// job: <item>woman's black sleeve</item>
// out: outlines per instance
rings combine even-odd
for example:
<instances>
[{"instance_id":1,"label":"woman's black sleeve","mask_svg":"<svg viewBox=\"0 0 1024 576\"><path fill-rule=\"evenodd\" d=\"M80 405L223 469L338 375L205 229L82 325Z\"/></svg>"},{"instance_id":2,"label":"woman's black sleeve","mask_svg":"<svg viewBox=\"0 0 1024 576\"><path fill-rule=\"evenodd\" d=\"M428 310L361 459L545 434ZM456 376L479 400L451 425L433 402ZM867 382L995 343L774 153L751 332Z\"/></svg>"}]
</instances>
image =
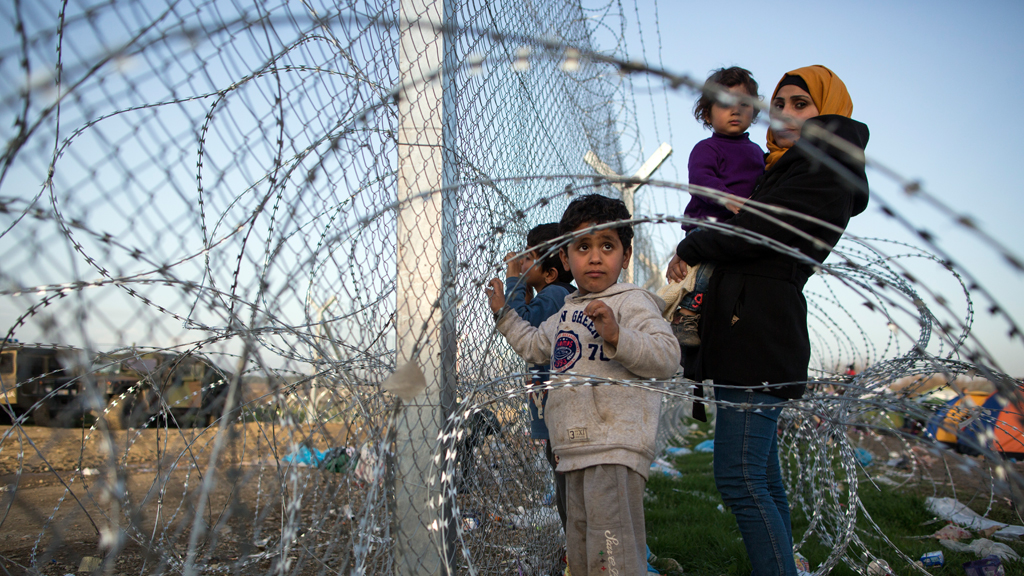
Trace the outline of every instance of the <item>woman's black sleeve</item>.
<instances>
[{"instance_id":1,"label":"woman's black sleeve","mask_svg":"<svg viewBox=\"0 0 1024 576\"><path fill-rule=\"evenodd\" d=\"M787 153L776 167L785 171L762 185L766 187L753 195L753 200L808 216L818 220L811 220L789 213L781 214L749 205L728 221L728 231L705 228L689 233L677 247L677 255L687 263L711 261L728 262L765 257L776 250L769 241L798 249L806 255L822 261L841 236L851 216L863 210L867 203L868 194L862 154L858 157L811 136ZM863 150L870 135L866 126L856 121L835 116L821 116L809 121L851 144L855 150ZM827 245L827 249L805 237L800 232L821 240ZM831 224L834 228L823 226L821 222Z\"/></svg>"},{"instance_id":2,"label":"woman's black sleeve","mask_svg":"<svg viewBox=\"0 0 1024 576\"><path fill-rule=\"evenodd\" d=\"M690 233L677 247L677 255L687 263L711 261L726 262L760 258L776 251L766 239L810 253L813 243L788 226L820 239L832 247L842 233L790 213L783 214L761 209L755 214L749 206L727 222L731 231L704 229ZM805 161L799 166L792 166L789 173L763 194L755 195L757 201L812 217L844 229L852 213L853 191L839 182L838 176L829 169L819 165L816 170L811 170L810 162Z\"/></svg>"}]
</instances>

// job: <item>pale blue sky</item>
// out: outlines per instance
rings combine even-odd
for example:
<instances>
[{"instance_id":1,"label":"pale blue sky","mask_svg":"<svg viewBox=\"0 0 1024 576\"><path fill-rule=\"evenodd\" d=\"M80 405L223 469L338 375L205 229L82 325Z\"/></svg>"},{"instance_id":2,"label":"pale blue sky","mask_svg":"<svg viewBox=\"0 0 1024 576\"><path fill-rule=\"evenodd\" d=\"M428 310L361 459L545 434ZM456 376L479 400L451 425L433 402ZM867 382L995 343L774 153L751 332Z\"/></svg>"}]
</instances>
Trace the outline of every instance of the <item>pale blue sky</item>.
<instances>
[{"instance_id":1,"label":"pale blue sky","mask_svg":"<svg viewBox=\"0 0 1024 576\"><path fill-rule=\"evenodd\" d=\"M753 72L767 98L786 70L817 63L833 69L847 84L854 103L854 118L866 123L872 132L867 154L908 179L920 179L926 190L960 213L974 217L984 229L1020 257L1024 252L1020 171L1024 113L1015 103L1024 92L1024 37L1019 28L1024 19L1024 2L751 2L709 3L629 0L622 3L628 22L626 51L631 59L646 59L650 63L703 80L712 69L739 64ZM1024 305L1020 301L1024 277L1003 263L995 250L960 232L950 220L919 200L908 200L893 182L877 172L869 173L875 199L867 212L850 223L849 232L862 236L909 240L913 237L878 211L883 198L917 226L937 235L939 246L985 286L1018 322L1024 321ZM633 81L644 154L650 154L661 140L673 145L675 154L656 176L686 181L686 158L695 142L710 135L691 116L693 96L689 91L670 92L655 83L651 94L643 77ZM1006 321L988 319L989 300L975 297L976 334L993 351L1001 367L1017 377L1024 375L1024 347L1019 339L1009 343ZM764 147L765 123L752 127L751 138ZM639 16L642 43L635 22Z\"/></svg>"},{"instance_id":2,"label":"pale blue sky","mask_svg":"<svg viewBox=\"0 0 1024 576\"><path fill-rule=\"evenodd\" d=\"M626 38L615 53L702 79L713 69L736 64L751 69L767 96L785 71L814 63L831 67L847 83L855 105L854 117L871 127L868 155L906 177L923 181L925 188L959 212L973 216L983 228L1020 257L1024 252L1021 187L1016 177L1024 114L1008 105L1024 91L1024 35L1017 30L1024 19L1024 2L963 3L947 1L924 2L772 3L700 3L663 0L583 0L610 29L597 27L597 47L613 50L623 29L606 12L624 11ZM982 284L1019 321L1024 321L1024 303L1019 299L1024 278L1004 264L994 249L957 230L951 219L919 200L907 200L889 178L870 172L874 198L867 213L853 220L848 231L860 236L910 240L912 236L881 215L878 209L883 198L917 226L935 234L941 247ZM627 121L622 143L629 150L638 132L644 149L634 151L630 173L664 140L676 151L655 177L685 182L687 154L695 143L709 135L690 115L694 94L683 89L675 93L636 74L626 104L636 112L635 122ZM975 333L994 353L1001 368L1016 376L1024 375L1024 345L1008 341L1006 321L988 319L989 301L975 297ZM175 158L163 160L181 174L182 210L196 211L189 199L195 154L187 143ZM679 211L686 198L649 188L638 198L654 211ZM99 205L85 204L75 183L86 177L68 157L56 179L98 218ZM946 274L920 277L955 304L957 288ZM879 347L885 348L884 318L857 315L870 331L882 330ZM197 101L185 129L205 115L209 103ZM152 249L148 227L138 226L136 241ZM46 143L32 167L41 175L49 152ZM89 40L77 38L71 47L87 56L91 53ZM765 123L751 127L752 139L764 145ZM212 135L231 128L220 111ZM33 175L24 189L34 195L42 178ZM75 125L70 107L61 112L66 125ZM151 178L137 185L151 197ZM103 179L109 190L121 190L116 181ZM218 138L211 137L207 150L216 153ZM74 148L88 149L88 140L80 137ZM112 225L119 232L125 223L115 218ZM678 231L665 225L670 241ZM188 249L171 243L166 250ZM230 162L230 148L220 155ZM175 141L190 142L190 133ZM211 87L189 88L202 93ZM269 102L253 93L256 102Z\"/></svg>"}]
</instances>

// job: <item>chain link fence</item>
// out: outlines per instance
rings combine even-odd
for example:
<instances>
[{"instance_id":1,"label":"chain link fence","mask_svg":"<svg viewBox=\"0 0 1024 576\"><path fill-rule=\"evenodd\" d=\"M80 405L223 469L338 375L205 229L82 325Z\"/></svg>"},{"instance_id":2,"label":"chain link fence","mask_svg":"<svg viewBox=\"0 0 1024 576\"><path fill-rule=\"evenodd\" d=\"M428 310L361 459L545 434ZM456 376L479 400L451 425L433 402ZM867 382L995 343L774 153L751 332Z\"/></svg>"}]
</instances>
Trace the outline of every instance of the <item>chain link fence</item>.
<instances>
[{"instance_id":1,"label":"chain link fence","mask_svg":"<svg viewBox=\"0 0 1024 576\"><path fill-rule=\"evenodd\" d=\"M576 180L522 176L588 173L587 151L621 171L616 115L624 84L597 62L565 59L551 44L590 49L590 25L578 3L547 3L525 10L516 4L415 1L331 3L306 1L244 4L224 2L68 2L55 9L19 1L4 8L0 68L11 81L1 93L5 148L2 164L5 326L6 414L13 424L4 437L13 494L21 494L31 474L55 474L64 492L49 503L7 500L6 512L27 514L35 527L28 553L9 555L10 565L34 569L55 559L61 543L84 540L81 555L103 558L98 570L196 573L219 569L298 574L324 571L423 574L451 570L453 557L442 558L438 522L453 522L450 503L441 502L436 447L457 402L472 393L490 395L522 385L521 376L484 391L495 379L523 371L521 362L495 337L478 294L480 282L508 251L520 250L531 224L559 219L565 201L547 201ZM381 382L407 362L423 371L427 391L403 402L380 390ZM28 446L27 423L82 429L79 456L56 461L62 433ZM521 402L497 411L503 436L526 463L538 450L524 438ZM304 464L324 463L330 454L334 475ZM519 486L519 498L542 485Z\"/></svg>"}]
</instances>

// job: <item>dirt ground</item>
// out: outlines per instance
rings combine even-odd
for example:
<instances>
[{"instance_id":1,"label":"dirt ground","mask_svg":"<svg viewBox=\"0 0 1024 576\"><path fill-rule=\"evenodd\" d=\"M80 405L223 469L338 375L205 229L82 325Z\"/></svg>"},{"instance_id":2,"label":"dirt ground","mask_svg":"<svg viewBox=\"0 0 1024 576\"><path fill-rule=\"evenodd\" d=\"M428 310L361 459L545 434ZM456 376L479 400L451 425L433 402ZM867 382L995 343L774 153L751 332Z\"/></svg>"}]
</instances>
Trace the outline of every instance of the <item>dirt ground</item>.
<instances>
[{"instance_id":1,"label":"dirt ground","mask_svg":"<svg viewBox=\"0 0 1024 576\"><path fill-rule=\"evenodd\" d=\"M204 428L150 428L135 430L105 432L98 430L24 426L20 427L0 426L0 478L9 483L6 477L19 471L61 476L78 469L103 467L113 460L122 465L154 464L167 457L180 458L183 454L200 459L207 458L220 431L218 427ZM235 463L270 451L274 453L299 441L321 449L345 444L349 436L349 430L342 424L328 424L285 426L268 423L247 423L232 427L226 441L226 449Z\"/></svg>"},{"instance_id":2,"label":"dirt ground","mask_svg":"<svg viewBox=\"0 0 1024 576\"><path fill-rule=\"evenodd\" d=\"M176 572L173 567L161 569L155 549L174 550L163 558L184 559L195 525L201 526L197 547L205 564L230 566L242 559L266 556L264 561L253 560L249 568L257 573L267 572L276 559L258 543L280 541L283 494L288 491L318 496L308 510L284 511L298 515L297 525L306 512L322 521L331 511L339 524L329 527L335 534L350 517L330 508L332 500L352 505L350 479L317 473L314 467L284 475L277 459L291 450L296 441L322 450L345 445L349 433L343 426L287 427L250 423L225 431L217 429L152 429L111 432L34 427L0 428L0 574L24 574L34 567L39 575L77 573L83 558L111 556L108 574ZM218 440L222 443L216 466L208 465ZM130 537L119 543L116 536L126 526Z\"/></svg>"}]
</instances>

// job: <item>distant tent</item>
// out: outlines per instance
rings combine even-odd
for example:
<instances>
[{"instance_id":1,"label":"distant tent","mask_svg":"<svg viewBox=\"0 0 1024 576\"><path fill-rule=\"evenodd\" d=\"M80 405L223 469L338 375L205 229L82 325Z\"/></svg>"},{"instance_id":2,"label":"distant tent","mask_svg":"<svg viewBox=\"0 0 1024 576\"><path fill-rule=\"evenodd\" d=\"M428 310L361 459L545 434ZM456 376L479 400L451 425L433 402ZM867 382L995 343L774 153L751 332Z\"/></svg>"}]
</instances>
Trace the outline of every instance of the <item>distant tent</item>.
<instances>
[{"instance_id":1,"label":"distant tent","mask_svg":"<svg viewBox=\"0 0 1024 576\"><path fill-rule=\"evenodd\" d=\"M971 391L950 400L936 412L934 416L929 420L926 431L929 436L940 442L953 446L958 445L957 432L961 427L961 423L980 413L984 413L982 407L992 394L987 392Z\"/></svg>"},{"instance_id":2,"label":"distant tent","mask_svg":"<svg viewBox=\"0 0 1024 576\"><path fill-rule=\"evenodd\" d=\"M954 395L970 392L986 392L991 395L996 389L994 384L986 379L978 377L970 377L962 374L951 379L950 375L941 373L934 374L922 374L902 377L889 384L889 389L902 396L912 398L927 394L934 397L936 390L941 390Z\"/></svg>"},{"instance_id":3,"label":"distant tent","mask_svg":"<svg viewBox=\"0 0 1024 576\"><path fill-rule=\"evenodd\" d=\"M993 394L983 403L981 416L973 423L959 433L958 448L962 453L975 454L979 451L976 447L991 439L986 433L983 441L978 438L983 429L994 433L994 439L986 446L991 450L1013 456L1024 456L1024 403L1008 400L997 394Z\"/></svg>"}]
</instances>

